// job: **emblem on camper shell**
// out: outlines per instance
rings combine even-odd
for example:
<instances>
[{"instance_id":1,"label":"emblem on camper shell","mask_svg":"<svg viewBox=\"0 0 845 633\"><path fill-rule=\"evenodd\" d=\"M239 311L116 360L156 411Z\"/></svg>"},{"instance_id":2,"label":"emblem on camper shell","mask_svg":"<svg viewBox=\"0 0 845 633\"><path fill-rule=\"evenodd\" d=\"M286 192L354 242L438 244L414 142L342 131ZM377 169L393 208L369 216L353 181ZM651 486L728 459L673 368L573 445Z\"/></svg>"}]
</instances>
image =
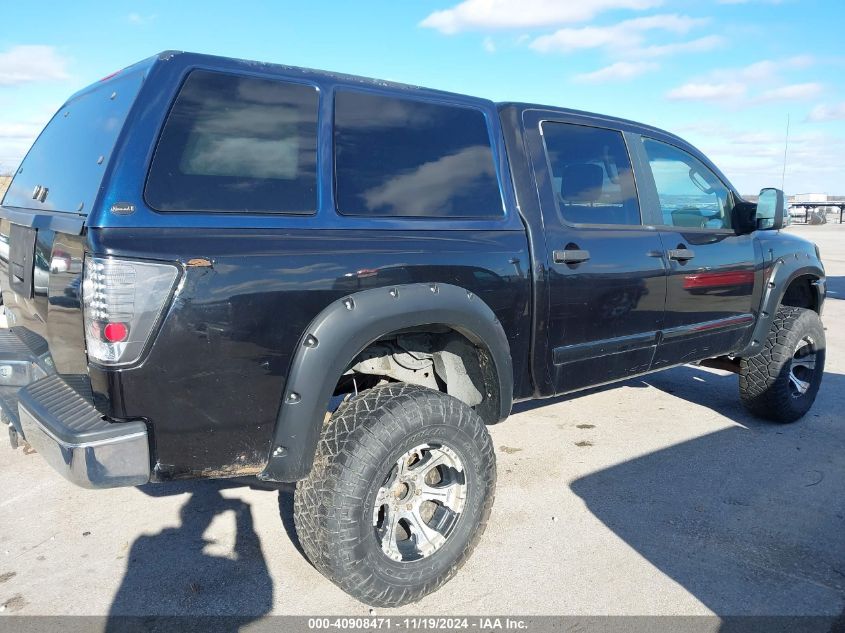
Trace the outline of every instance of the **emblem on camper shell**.
<instances>
[{"instance_id":1,"label":"emblem on camper shell","mask_svg":"<svg viewBox=\"0 0 845 633\"><path fill-rule=\"evenodd\" d=\"M135 212L135 205L131 203L123 202L115 202L110 208L111 212L117 215L129 215Z\"/></svg>"}]
</instances>

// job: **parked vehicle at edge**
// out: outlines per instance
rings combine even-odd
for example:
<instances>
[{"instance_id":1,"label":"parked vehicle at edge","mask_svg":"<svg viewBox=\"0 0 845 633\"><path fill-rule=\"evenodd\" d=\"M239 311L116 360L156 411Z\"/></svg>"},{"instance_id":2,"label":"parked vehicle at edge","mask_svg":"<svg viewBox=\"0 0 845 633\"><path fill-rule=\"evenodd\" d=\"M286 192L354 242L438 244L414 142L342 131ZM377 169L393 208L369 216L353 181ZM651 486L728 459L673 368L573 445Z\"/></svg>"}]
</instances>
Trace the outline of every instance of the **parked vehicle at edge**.
<instances>
[{"instance_id":1,"label":"parked vehicle at edge","mask_svg":"<svg viewBox=\"0 0 845 633\"><path fill-rule=\"evenodd\" d=\"M494 451L486 427L507 418L515 401L555 396L695 361L737 372L741 399L751 412L779 423L797 420L812 406L821 380L826 347L820 318L826 277L815 245L783 232L783 193L764 189L757 205L746 203L707 157L673 134L629 121L553 107L506 103L318 71L169 51L121 71L71 97L42 132L18 170L0 208L0 274L9 329L0 332L0 403L14 445L23 438L61 474L79 485L96 488L191 478L254 475L266 481L296 482L295 521L303 549L316 568L353 596L372 605L400 605L434 591L454 575L478 542L490 515L496 476Z\"/></svg>"}]
</instances>

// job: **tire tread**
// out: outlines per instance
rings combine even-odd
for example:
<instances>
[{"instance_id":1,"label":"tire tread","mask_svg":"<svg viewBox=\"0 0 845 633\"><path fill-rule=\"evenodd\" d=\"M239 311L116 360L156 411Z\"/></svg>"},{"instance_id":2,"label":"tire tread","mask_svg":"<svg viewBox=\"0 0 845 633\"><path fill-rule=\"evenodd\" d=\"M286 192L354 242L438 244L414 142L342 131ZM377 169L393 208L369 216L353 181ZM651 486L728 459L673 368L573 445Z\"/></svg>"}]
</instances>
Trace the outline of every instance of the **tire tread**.
<instances>
[{"instance_id":1,"label":"tire tread","mask_svg":"<svg viewBox=\"0 0 845 633\"><path fill-rule=\"evenodd\" d=\"M397 606L418 600L442 586L459 570L481 538L488 522L494 498L495 474L495 457L492 442L481 419L471 408L452 397L437 391L404 383L389 383L366 391L342 403L323 428L311 473L297 484L294 500L294 522L303 551L316 569L347 592L363 602L377 606ZM391 439L407 435L424 426L427 420L439 418L466 431L480 451L488 490L483 502L480 519L470 539L446 571L433 579L416 586L392 586L382 581L361 562L362 556L355 550L357 519L352 509L364 500L350 495L367 473L380 467L374 449L380 448L384 453L392 444ZM426 570L432 573L435 563L419 561L416 573Z\"/></svg>"},{"instance_id":2,"label":"tire tread","mask_svg":"<svg viewBox=\"0 0 845 633\"><path fill-rule=\"evenodd\" d=\"M804 415L814 400L819 380L812 386L805 402L797 404L790 393L789 384L789 365L796 345L807 330L815 330L816 343L822 351L817 356L817 376L823 372L824 356L824 333L818 315L810 309L787 306L779 306L762 349L757 355L740 359L739 389L742 403L749 412L761 418L783 423L795 421Z\"/></svg>"}]
</instances>

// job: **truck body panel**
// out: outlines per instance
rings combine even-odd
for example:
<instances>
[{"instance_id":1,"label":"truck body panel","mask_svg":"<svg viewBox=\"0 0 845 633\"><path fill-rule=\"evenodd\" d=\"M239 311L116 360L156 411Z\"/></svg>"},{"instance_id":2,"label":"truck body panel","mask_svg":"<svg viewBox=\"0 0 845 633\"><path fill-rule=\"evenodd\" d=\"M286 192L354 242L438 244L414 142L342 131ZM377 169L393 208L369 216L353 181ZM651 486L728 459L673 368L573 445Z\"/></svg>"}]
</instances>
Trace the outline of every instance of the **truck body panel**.
<instances>
[{"instance_id":1,"label":"truck body panel","mask_svg":"<svg viewBox=\"0 0 845 633\"><path fill-rule=\"evenodd\" d=\"M293 355L309 323L330 303L363 290L426 282L453 284L472 292L494 311L508 335L520 397L531 394L525 381L530 327L527 278L528 254L524 233L511 231L385 231L315 229L297 231L230 229L109 229L88 231L93 251L129 258L140 257L187 262L198 257L209 261L209 266L187 266L182 286L162 324L156 342L141 365L119 371L93 366L90 372L95 393L101 394L109 405L106 415L122 418L148 418L157 439L156 477L191 476L214 473L261 471L269 453L271 441ZM428 254L437 250L436 263Z\"/></svg>"},{"instance_id":2,"label":"truck body panel","mask_svg":"<svg viewBox=\"0 0 845 633\"><path fill-rule=\"evenodd\" d=\"M91 479L99 483L268 473L267 478L294 480L306 475L314 448L282 413L302 397L289 401L288 379L305 373L302 349L318 316L328 307L376 289L399 294L403 288L446 285L483 304L503 333L506 347L514 401L563 394L688 362L748 352L783 293L769 290L776 261L786 284L800 275L810 279L819 311L824 297L823 267L811 244L747 225L754 211L707 158L680 138L652 127L610 117L532 104L496 103L462 95L318 71L166 51L71 97L34 145L0 207L0 274L7 317L19 337L50 349L42 360L62 376L83 377L50 386L51 393L82 393L107 424L126 426L126 447L149 440L149 473L124 472L114 463ZM358 198L378 213L343 212L349 197L339 194L338 146L353 136L340 134L335 112L338 94L390 99L401 122L393 133L421 131L432 122L412 113L442 111L483 120L483 141L418 165ZM150 330L140 359L120 366L94 358L86 343L85 291L85 267L91 258L169 265L178 279ZM156 210L148 189L154 164L168 165L156 178L219 179L255 192L259 180L281 181L312 163L313 183L302 190L314 207L291 210L218 209ZM219 121L200 104L190 111L181 99L199 78L235 78L253 119L282 103L273 90L281 84L314 96L282 107L282 131L300 139L313 124L313 149L243 136L217 145ZM439 200L429 181L458 191L468 168L494 184L498 201L476 217L455 207L438 217L424 211ZM705 204L665 179L668 171L691 165L705 175L693 186L713 199ZM236 182L227 169L254 170L255 154L267 151L283 166ZM163 129L199 121L176 139L202 157L175 156ZM17 421L17 385L6 385L3 415ZM420 133L407 150L454 141ZM313 103L313 119L291 123L295 108ZM408 214L390 214L385 204L405 197ZM29 414L40 408L37 389L25 392ZM339 376L326 376L314 390L332 392ZM465 327L438 320L432 311L432 328ZM278 439L296 436L296 456ZM77 170L59 168L64 157L79 165ZM360 112L344 121L347 127L361 124ZM99 417L86 409L80 426ZM77 481L91 461L70 473ZM234 119L219 129L241 129ZM396 332L380 332L368 345Z\"/></svg>"}]
</instances>

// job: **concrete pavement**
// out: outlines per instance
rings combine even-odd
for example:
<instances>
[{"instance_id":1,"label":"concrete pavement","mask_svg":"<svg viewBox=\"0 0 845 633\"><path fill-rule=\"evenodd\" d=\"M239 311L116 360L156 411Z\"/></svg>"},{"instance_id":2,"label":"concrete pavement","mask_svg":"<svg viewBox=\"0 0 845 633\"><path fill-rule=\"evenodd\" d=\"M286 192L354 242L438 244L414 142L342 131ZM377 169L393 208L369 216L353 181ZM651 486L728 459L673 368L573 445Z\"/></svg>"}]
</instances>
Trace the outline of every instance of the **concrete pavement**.
<instances>
[{"instance_id":1,"label":"concrete pavement","mask_svg":"<svg viewBox=\"0 0 845 633\"><path fill-rule=\"evenodd\" d=\"M499 468L497 497L489 527L476 552L453 581L418 604L378 613L431 615L501 613L538 614L840 614L845 599L845 226L790 228L818 242L828 269L830 293L824 315L828 346L826 375L816 404L804 420L788 426L767 425L748 416L739 405L735 375L687 366L579 396L520 406L508 421L492 428ZM341 592L314 570L297 549L291 518L292 488L269 490L241 481L197 482L102 491L84 491L65 482L36 455L2 448L0 462L0 604L6 614L369 614L369 609Z\"/></svg>"}]
</instances>

